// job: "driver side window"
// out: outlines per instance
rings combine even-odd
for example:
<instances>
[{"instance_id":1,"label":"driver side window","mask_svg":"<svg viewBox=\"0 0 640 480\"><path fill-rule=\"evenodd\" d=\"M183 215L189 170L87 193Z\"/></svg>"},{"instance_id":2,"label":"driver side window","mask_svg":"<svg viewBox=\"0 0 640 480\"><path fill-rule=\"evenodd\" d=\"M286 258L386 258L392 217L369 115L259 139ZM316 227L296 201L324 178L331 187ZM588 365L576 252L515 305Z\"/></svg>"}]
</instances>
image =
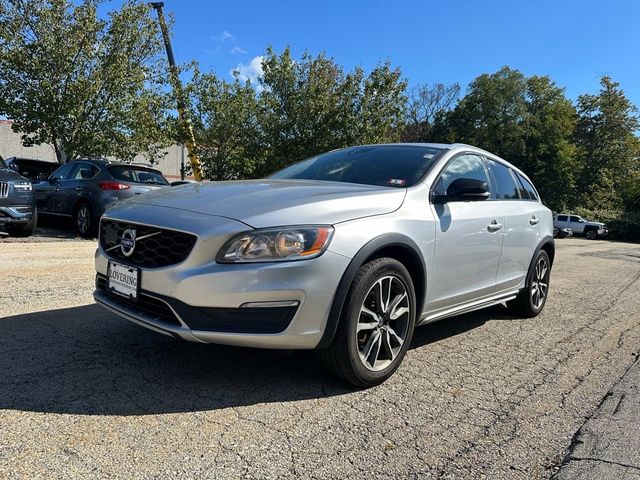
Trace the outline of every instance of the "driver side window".
<instances>
[{"instance_id":1,"label":"driver side window","mask_svg":"<svg viewBox=\"0 0 640 480\"><path fill-rule=\"evenodd\" d=\"M484 182L489 186L489 181L482 158L476 155L470 154L463 154L453 159L443 171L437 181L433 190L436 195L446 195L449 185L455 180L459 178L464 178L480 180Z\"/></svg>"}]
</instances>

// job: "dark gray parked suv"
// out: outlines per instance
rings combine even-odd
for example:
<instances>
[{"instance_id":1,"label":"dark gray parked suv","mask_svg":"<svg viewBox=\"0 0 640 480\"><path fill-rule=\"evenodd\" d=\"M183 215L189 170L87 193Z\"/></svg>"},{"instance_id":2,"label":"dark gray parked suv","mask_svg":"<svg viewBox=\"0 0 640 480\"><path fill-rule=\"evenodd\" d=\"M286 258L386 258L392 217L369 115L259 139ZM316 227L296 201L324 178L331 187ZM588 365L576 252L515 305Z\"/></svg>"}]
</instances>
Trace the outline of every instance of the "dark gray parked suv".
<instances>
[{"instance_id":1,"label":"dark gray parked suv","mask_svg":"<svg viewBox=\"0 0 640 480\"><path fill-rule=\"evenodd\" d=\"M105 160L81 159L67 163L59 168L46 180L34 185L38 210L41 214L72 217L78 234L87 237L96 235L99 219L112 205L121 200L169 185L168 181L163 177L161 172L146 166Z\"/></svg>"},{"instance_id":2,"label":"dark gray parked suv","mask_svg":"<svg viewBox=\"0 0 640 480\"><path fill-rule=\"evenodd\" d=\"M3 224L10 235L17 236L28 236L33 234L37 219L37 215L32 185L30 181L8 167L4 160L0 156L0 224Z\"/></svg>"}]
</instances>

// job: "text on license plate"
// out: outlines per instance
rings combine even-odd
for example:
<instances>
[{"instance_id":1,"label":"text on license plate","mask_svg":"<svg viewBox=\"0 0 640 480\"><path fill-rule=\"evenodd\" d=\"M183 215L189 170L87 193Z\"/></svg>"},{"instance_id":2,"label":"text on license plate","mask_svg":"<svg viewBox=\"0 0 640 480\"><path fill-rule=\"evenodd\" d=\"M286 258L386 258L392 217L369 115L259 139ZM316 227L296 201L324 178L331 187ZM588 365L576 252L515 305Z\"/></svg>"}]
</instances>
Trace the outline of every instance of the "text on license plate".
<instances>
[{"instance_id":1,"label":"text on license plate","mask_svg":"<svg viewBox=\"0 0 640 480\"><path fill-rule=\"evenodd\" d=\"M139 278L140 278L140 272L138 268L132 267L115 262L109 260L108 269L108 289L114 293L133 299L137 299Z\"/></svg>"}]
</instances>

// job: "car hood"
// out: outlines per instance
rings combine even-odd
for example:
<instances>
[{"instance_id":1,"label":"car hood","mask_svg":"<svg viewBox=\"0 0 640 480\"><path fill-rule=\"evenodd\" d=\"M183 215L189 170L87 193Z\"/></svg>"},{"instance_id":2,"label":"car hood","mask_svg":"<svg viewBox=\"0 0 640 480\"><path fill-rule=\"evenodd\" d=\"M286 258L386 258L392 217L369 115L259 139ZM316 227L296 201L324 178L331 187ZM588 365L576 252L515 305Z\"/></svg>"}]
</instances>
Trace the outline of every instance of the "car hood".
<instances>
[{"instance_id":1,"label":"car hood","mask_svg":"<svg viewBox=\"0 0 640 480\"><path fill-rule=\"evenodd\" d=\"M406 190L402 188L384 187L344 183L301 180L267 180L260 180L225 182L204 182L163 189L130 199L125 203L133 203L173 208L211 215L221 216L234 219L256 228L284 225L317 224L333 224L361 217L389 213L399 208L403 202Z\"/></svg>"},{"instance_id":2,"label":"car hood","mask_svg":"<svg viewBox=\"0 0 640 480\"><path fill-rule=\"evenodd\" d=\"M28 179L22 176L18 173L12 170L8 169L0 168L0 181L5 182L30 181Z\"/></svg>"},{"instance_id":3,"label":"car hood","mask_svg":"<svg viewBox=\"0 0 640 480\"><path fill-rule=\"evenodd\" d=\"M587 225L593 226L597 226L601 227L606 225L604 223L589 221L588 220Z\"/></svg>"}]
</instances>

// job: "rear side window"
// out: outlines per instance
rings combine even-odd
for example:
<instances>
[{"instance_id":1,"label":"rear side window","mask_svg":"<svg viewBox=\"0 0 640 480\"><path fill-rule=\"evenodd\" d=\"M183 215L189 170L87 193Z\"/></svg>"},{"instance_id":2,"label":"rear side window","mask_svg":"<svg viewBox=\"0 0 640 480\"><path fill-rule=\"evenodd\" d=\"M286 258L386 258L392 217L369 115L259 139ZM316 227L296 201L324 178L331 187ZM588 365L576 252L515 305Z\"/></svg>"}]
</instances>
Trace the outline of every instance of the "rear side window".
<instances>
[{"instance_id":1,"label":"rear side window","mask_svg":"<svg viewBox=\"0 0 640 480\"><path fill-rule=\"evenodd\" d=\"M565 215L559 215L558 214L557 221L566 222L568 221L568 217Z\"/></svg>"},{"instance_id":2,"label":"rear side window","mask_svg":"<svg viewBox=\"0 0 640 480\"><path fill-rule=\"evenodd\" d=\"M73 179L78 180L86 180L91 179L98 175L100 169L94 165L85 163L79 165L75 172L74 171Z\"/></svg>"},{"instance_id":3,"label":"rear side window","mask_svg":"<svg viewBox=\"0 0 640 480\"><path fill-rule=\"evenodd\" d=\"M168 181L158 172L150 170L128 166L114 166L109 168L110 173L115 179L127 182L150 184L168 185Z\"/></svg>"},{"instance_id":4,"label":"rear side window","mask_svg":"<svg viewBox=\"0 0 640 480\"><path fill-rule=\"evenodd\" d=\"M519 199L518 189L515 182L510 169L503 165L492 160L488 160L488 166L496 181L496 185L494 189L498 200L506 200Z\"/></svg>"},{"instance_id":5,"label":"rear side window","mask_svg":"<svg viewBox=\"0 0 640 480\"><path fill-rule=\"evenodd\" d=\"M532 200L538 200L538 196L535 189L531 183L526 178L519 174L517 175L523 187L526 190L527 194L527 196L523 198L528 198Z\"/></svg>"}]
</instances>

